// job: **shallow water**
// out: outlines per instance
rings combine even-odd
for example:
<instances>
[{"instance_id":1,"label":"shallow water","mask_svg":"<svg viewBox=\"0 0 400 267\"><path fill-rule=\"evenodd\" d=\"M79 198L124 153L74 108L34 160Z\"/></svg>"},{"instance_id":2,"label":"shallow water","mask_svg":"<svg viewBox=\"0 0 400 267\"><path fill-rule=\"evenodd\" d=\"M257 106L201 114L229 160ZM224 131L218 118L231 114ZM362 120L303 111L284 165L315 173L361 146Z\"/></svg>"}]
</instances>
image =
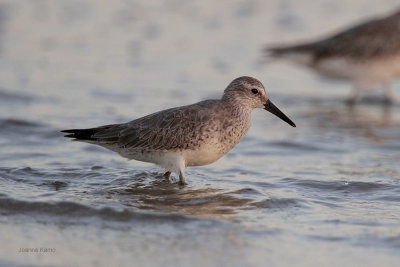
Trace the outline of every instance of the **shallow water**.
<instances>
[{"instance_id":1,"label":"shallow water","mask_svg":"<svg viewBox=\"0 0 400 267\"><path fill-rule=\"evenodd\" d=\"M393 10L397 1L351 1L340 3L336 1L274 1L202 2L168 1L161 5L157 2L87 1L1 1L0 6L0 258L0 266L32 265L67 266L170 266L174 265L285 266L396 266L400 258L400 104L399 83L395 84L397 103L386 107L374 98L351 108L342 103L351 85L321 79L305 70L281 63L261 62L261 48L268 43L302 40L331 32L350 23ZM211 165L186 169L188 187L179 187L176 176L167 182L155 166L125 159L100 147L66 140L59 131L63 129L95 126L126 121L163 109L219 96L230 81L241 74L255 76L264 83L271 98L299 127L293 128L262 110L253 111L252 128L242 142L223 158Z\"/></svg>"}]
</instances>

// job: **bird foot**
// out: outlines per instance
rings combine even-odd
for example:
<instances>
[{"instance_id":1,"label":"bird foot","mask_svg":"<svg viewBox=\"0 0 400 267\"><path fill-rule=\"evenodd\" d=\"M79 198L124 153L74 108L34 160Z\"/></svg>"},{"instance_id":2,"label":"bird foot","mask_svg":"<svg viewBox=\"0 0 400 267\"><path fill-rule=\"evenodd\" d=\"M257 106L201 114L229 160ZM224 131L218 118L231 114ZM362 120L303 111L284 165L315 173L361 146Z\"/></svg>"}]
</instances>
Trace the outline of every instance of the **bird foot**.
<instances>
[{"instance_id":1,"label":"bird foot","mask_svg":"<svg viewBox=\"0 0 400 267\"><path fill-rule=\"evenodd\" d=\"M163 176L168 180L170 177L171 173L172 172L168 171L166 172L165 172Z\"/></svg>"},{"instance_id":2,"label":"bird foot","mask_svg":"<svg viewBox=\"0 0 400 267\"><path fill-rule=\"evenodd\" d=\"M188 184L184 181L181 181L181 180L177 183L181 186L184 186Z\"/></svg>"},{"instance_id":3,"label":"bird foot","mask_svg":"<svg viewBox=\"0 0 400 267\"><path fill-rule=\"evenodd\" d=\"M354 97L349 97L351 98L347 98L345 101L346 104L349 105L354 105L356 102L356 98Z\"/></svg>"}]
</instances>

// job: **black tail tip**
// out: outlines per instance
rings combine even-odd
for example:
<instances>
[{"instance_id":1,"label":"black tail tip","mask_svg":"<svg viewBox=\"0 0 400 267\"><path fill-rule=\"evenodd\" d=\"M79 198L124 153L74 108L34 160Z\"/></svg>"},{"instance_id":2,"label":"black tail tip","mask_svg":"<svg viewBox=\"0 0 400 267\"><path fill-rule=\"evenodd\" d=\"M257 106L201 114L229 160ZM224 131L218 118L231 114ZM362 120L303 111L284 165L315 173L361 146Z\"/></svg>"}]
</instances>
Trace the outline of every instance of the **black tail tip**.
<instances>
[{"instance_id":1,"label":"black tail tip","mask_svg":"<svg viewBox=\"0 0 400 267\"><path fill-rule=\"evenodd\" d=\"M60 132L65 133L69 133L65 135L63 136L69 138L74 138L80 140L91 140L93 139L92 136L95 132L94 129L69 129L65 130L61 130Z\"/></svg>"},{"instance_id":2,"label":"black tail tip","mask_svg":"<svg viewBox=\"0 0 400 267\"><path fill-rule=\"evenodd\" d=\"M73 138L75 138L75 134L78 133L79 130L77 129L69 129L65 130L62 130L59 132L64 133L69 133L66 135L64 135L64 137Z\"/></svg>"}]
</instances>

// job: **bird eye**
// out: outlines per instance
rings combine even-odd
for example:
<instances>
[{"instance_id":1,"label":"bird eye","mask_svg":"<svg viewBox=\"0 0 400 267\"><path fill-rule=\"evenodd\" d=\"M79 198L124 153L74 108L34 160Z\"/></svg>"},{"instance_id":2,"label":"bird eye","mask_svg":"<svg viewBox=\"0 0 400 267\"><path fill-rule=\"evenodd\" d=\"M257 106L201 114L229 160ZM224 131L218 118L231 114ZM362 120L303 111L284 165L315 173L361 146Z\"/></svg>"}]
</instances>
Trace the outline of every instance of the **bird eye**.
<instances>
[{"instance_id":1,"label":"bird eye","mask_svg":"<svg viewBox=\"0 0 400 267\"><path fill-rule=\"evenodd\" d=\"M254 94L258 94L258 89L254 88L250 90L252 91L251 92Z\"/></svg>"}]
</instances>

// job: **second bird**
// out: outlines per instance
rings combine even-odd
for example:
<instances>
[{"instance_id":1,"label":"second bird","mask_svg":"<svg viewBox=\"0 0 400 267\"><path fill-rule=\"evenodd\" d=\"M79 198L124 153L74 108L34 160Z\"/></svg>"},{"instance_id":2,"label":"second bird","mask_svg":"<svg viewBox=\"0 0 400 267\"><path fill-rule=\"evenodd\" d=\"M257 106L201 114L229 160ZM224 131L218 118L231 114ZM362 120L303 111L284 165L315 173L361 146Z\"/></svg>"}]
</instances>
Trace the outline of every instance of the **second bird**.
<instances>
[{"instance_id":1,"label":"second bird","mask_svg":"<svg viewBox=\"0 0 400 267\"><path fill-rule=\"evenodd\" d=\"M381 86L384 93L384 98L385 102L390 103L393 99L391 89L391 83L393 78L400 77L400 10L388 16L368 21L350 28L331 37L314 42L297 44L292 46L270 47L266 49L270 56L280 58L288 59L296 63L312 68L320 74L331 78L352 80L353 84L353 90L348 99L348 103L354 103L359 95L361 91L365 90L377 85Z\"/></svg>"}]
</instances>

